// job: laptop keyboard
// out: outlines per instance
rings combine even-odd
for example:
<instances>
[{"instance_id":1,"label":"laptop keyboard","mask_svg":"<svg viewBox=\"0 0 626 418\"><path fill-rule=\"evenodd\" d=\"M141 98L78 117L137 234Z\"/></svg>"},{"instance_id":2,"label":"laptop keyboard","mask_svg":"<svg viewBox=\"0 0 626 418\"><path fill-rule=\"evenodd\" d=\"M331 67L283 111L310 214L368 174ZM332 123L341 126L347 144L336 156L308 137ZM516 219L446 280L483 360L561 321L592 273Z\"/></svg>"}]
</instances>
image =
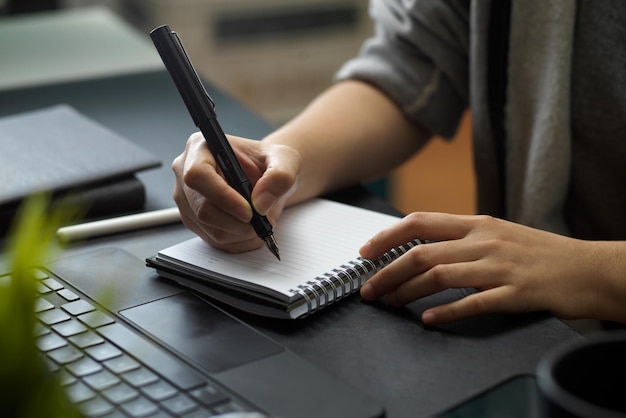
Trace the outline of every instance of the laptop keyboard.
<instances>
[{"instance_id":1,"label":"laptop keyboard","mask_svg":"<svg viewBox=\"0 0 626 418\"><path fill-rule=\"evenodd\" d=\"M256 413L245 403L161 348L150 343L108 314L100 310L91 302L63 284L62 280L42 270L36 270L38 294L35 303L35 311L38 321L35 331L36 344L43 355L50 371L57 375L69 398L86 417L203 417L223 415L249 417L265 417Z\"/></svg>"}]
</instances>

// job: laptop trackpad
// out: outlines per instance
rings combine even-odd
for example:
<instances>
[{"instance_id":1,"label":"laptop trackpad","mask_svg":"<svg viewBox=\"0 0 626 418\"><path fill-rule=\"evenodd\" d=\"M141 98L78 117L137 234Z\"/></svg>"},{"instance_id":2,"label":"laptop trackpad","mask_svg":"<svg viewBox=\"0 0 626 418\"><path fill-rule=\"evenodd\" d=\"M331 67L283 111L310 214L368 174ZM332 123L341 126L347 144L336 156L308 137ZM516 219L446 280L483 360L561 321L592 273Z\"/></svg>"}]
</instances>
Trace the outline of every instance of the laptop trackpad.
<instances>
[{"instance_id":1,"label":"laptop trackpad","mask_svg":"<svg viewBox=\"0 0 626 418\"><path fill-rule=\"evenodd\" d=\"M120 314L153 336L210 372L215 373L284 351L282 347L197 297L188 293L182 293L121 311Z\"/></svg>"}]
</instances>

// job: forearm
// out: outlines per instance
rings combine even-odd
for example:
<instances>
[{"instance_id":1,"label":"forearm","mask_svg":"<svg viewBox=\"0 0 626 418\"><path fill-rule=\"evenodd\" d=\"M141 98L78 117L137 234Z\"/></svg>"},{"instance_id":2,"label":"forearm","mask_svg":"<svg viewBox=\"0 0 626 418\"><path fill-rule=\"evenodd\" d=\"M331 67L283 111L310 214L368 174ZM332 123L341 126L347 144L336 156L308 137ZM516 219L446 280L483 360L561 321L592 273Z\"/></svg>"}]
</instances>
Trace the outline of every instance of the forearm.
<instances>
[{"instance_id":1,"label":"forearm","mask_svg":"<svg viewBox=\"0 0 626 418\"><path fill-rule=\"evenodd\" d=\"M296 191L290 198L290 203L301 201L317 195L371 179L384 174L401 163L417 151L431 136L426 130L408 121L394 103L376 89L364 83L356 81L346 81L333 86L314 101L298 116L269 136L264 141L288 145L300 153L303 161Z\"/></svg>"}]
</instances>

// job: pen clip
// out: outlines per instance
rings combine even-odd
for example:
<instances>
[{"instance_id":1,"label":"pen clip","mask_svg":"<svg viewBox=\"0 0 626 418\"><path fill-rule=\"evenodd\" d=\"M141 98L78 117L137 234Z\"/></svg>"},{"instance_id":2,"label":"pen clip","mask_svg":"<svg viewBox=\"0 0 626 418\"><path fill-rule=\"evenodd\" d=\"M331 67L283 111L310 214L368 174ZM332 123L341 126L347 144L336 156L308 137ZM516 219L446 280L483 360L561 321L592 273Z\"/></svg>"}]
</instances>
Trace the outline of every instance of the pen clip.
<instances>
[{"instance_id":1,"label":"pen clip","mask_svg":"<svg viewBox=\"0 0 626 418\"><path fill-rule=\"evenodd\" d=\"M171 33L173 35L177 42L184 57L188 64L188 68L190 68L194 75L197 81L199 86L201 86L204 93L208 99L210 103L213 110L215 110L215 103L211 96L208 93L204 87L195 69L192 64L190 59L178 34L178 33L172 30Z\"/></svg>"}]
</instances>

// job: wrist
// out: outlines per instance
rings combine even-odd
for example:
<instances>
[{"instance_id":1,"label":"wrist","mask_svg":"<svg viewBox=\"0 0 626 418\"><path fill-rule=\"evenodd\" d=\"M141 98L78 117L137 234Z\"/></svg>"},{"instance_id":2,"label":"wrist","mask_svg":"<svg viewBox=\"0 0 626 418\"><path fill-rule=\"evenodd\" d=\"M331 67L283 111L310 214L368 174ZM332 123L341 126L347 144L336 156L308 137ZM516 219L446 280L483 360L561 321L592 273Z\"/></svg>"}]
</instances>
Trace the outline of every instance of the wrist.
<instances>
[{"instance_id":1,"label":"wrist","mask_svg":"<svg viewBox=\"0 0 626 418\"><path fill-rule=\"evenodd\" d=\"M597 319L626 323L626 242L610 241L589 241L589 247L591 264L589 269L590 275L587 279L592 283L590 290L593 294L592 313L590 317Z\"/></svg>"}]
</instances>

